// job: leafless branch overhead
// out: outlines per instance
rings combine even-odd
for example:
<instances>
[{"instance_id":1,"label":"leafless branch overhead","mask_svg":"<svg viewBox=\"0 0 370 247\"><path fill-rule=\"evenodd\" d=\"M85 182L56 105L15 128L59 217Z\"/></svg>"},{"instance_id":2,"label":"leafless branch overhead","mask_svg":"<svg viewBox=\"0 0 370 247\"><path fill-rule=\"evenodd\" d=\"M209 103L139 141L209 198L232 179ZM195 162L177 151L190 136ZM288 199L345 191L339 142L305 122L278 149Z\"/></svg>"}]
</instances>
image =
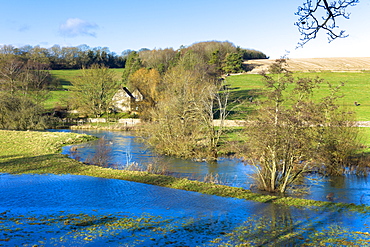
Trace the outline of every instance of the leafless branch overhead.
<instances>
[{"instance_id":1,"label":"leafless branch overhead","mask_svg":"<svg viewBox=\"0 0 370 247\"><path fill-rule=\"evenodd\" d=\"M298 47L301 47L309 41L316 38L318 32L322 29L327 32L329 42L330 42L337 38L342 38L347 37L344 30L340 30L337 24L337 20L342 17L349 20L350 13L346 12L348 6L354 6L359 3L359 0L343 0L328 2L328 0L307 0L303 5L298 7L298 11L294 14L300 17L295 24L302 36L299 43L298 42Z\"/></svg>"}]
</instances>

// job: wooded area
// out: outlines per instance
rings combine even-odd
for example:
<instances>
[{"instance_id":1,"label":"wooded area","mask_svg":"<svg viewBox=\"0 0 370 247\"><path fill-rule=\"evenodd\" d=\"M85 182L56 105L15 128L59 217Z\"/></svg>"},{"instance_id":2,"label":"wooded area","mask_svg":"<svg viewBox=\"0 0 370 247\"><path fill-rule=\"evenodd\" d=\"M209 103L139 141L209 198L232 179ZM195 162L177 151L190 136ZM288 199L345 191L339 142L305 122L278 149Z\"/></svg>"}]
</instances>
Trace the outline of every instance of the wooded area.
<instances>
[{"instance_id":1,"label":"wooded area","mask_svg":"<svg viewBox=\"0 0 370 247\"><path fill-rule=\"evenodd\" d=\"M38 46L32 46L28 45L21 47L16 47L12 45L2 45L0 48L0 55L12 55L24 61L30 60L45 65L51 69L80 69L83 67L89 67L94 64L104 65L105 67L114 68L121 68L125 67L125 63L129 54L134 51L128 49L119 54L112 52L106 47L97 47L93 48L86 45L82 45L74 47L62 47L58 45L55 45L49 48L45 48ZM146 57L150 57L148 53L156 53L156 58L151 57L151 58L146 60L148 66L161 56L166 60L166 56L172 53L176 53L176 51L172 48L150 50L146 48L143 48L136 52ZM268 58L262 52L250 49L242 49L240 48L243 59L257 59Z\"/></svg>"}]
</instances>

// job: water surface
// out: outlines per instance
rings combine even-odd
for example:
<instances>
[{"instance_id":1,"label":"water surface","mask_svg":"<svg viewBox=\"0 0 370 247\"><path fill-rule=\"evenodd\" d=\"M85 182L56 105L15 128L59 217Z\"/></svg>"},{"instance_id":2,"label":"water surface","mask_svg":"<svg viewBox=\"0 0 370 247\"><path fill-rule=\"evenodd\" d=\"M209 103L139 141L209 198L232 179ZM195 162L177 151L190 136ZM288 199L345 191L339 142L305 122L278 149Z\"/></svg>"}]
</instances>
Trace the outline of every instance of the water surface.
<instances>
[{"instance_id":1,"label":"water surface","mask_svg":"<svg viewBox=\"0 0 370 247\"><path fill-rule=\"evenodd\" d=\"M348 214L344 212L318 212L230 198L226 198L119 180L72 175L18 175L0 174L0 244L7 246L171 246L219 246L226 243L233 246L239 243L249 243L266 246L285 246L301 244L303 240L317 241L311 238L317 232L332 232L333 227L340 229L341 234L345 231L365 232L369 228L370 218L365 214ZM301 237L279 239L279 235L288 233ZM345 239L353 240L354 236L346 234Z\"/></svg>"},{"instance_id":2,"label":"water surface","mask_svg":"<svg viewBox=\"0 0 370 247\"><path fill-rule=\"evenodd\" d=\"M168 171L174 175L202 181L209 175L216 181L227 185L246 188L249 189L253 181L252 177L253 171L253 166L245 165L240 159L233 159L221 158L216 164L210 164L206 162L199 162L156 155L142 143L137 141L137 139L131 132L111 131L92 131L80 130L76 132L89 134L105 138L111 145L110 157L112 157L111 166L119 169L130 163L134 162L140 165L151 164L164 165ZM302 195L291 195L294 196L317 200L329 200L325 197L330 193L334 193L334 202L340 202L370 205L370 178L353 175L349 175L342 177L332 177L324 178L316 176L310 176L306 181L304 185L309 189L309 193ZM94 155L98 141L93 141L90 145L80 144L76 153L70 152L71 146L63 148L63 153L69 155L73 158L78 158L85 161Z\"/></svg>"}]
</instances>

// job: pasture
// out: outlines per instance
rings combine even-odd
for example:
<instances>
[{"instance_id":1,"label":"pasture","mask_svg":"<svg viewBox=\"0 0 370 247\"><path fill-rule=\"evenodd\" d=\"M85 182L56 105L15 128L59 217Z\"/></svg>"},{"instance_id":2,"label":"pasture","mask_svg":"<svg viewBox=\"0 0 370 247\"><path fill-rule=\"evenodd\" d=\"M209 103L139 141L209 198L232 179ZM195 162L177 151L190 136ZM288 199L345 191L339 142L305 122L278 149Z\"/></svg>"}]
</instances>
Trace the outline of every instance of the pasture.
<instances>
[{"instance_id":1,"label":"pasture","mask_svg":"<svg viewBox=\"0 0 370 247\"><path fill-rule=\"evenodd\" d=\"M343 96L338 100L338 104L356 113L356 117L358 121L370 121L370 71L354 72L336 72L324 71L322 72L298 72L294 73L295 77L300 78L306 77L313 78L318 77L337 86L343 82L345 86L341 87L340 92ZM227 77L226 82L229 86L231 94L230 102L237 100L242 101L248 100L248 98L252 96L256 100L259 98L259 93L263 88L262 76L257 74L244 74L240 75L236 75ZM322 98L328 91L328 86L324 83L315 93L315 98ZM238 114L234 113L232 117L236 119L245 116L245 114ZM247 113L250 107L242 107L238 110ZM357 106L353 102L357 102L361 105Z\"/></svg>"}]
</instances>

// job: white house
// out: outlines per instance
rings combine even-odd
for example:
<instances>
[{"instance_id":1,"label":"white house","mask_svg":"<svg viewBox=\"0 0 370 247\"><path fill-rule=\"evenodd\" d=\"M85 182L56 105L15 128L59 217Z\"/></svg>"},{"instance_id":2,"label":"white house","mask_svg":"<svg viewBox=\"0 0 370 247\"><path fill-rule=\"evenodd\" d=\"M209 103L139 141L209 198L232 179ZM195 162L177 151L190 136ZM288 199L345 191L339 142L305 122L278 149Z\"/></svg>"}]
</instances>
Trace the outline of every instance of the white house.
<instances>
[{"instance_id":1,"label":"white house","mask_svg":"<svg viewBox=\"0 0 370 247\"><path fill-rule=\"evenodd\" d=\"M123 88L119 89L112 99L112 103L116 112L128 112L137 111L137 103L143 100L143 97L141 93L136 89L132 92L129 91L127 87L121 87Z\"/></svg>"}]
</instances>

